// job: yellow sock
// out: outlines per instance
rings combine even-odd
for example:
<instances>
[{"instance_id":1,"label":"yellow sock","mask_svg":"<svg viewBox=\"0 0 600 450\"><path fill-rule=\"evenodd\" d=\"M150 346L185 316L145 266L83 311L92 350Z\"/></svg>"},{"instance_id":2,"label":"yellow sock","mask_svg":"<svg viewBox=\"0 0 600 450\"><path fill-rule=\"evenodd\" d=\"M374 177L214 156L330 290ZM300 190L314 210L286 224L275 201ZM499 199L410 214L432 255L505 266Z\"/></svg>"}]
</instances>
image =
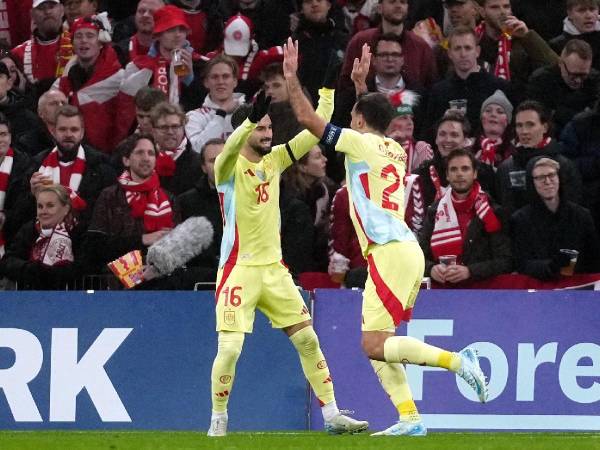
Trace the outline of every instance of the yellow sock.
<instances>
[{"instance_id":1,"label":"yellow sock","mask_svg":"<svg viewBox=\"0 0 600 450\"><path fill-rule=\"evenodd\" d=\"M218 335L218 351L213 363L211 377L212 407L213 413L223 413L227 411L227 406L232 387L234 381L236 364L242 350L244 339L244 332L233 332L221 331Z\"/></svg>"},{"instance_id":2,"label":"yellow sock","mask_svg":"<svg viewBox=\"0 0 600 450\"><path fill-rule=\"evenodd\" d=\"M457 372L460 367L461 360L458 354L427 344L417 339L407 336L394 336L387 339L384 344L384 354L385 360L392 363L397 362L444 368L453 372Z\"/></svg>"},{"instance_id":3,"label":"yellow sock","mask_svg":"<svg viewBox=\"0 0 600 450\"><path fill-rule=\"evenodd\" d=\"M413 399L404 368L402 364L382 362L374 360L370 360L371 364L374 369L383 388L397 409L401 420L414 423L419 422L421 419Z\"/></svg>"},{"instance_id":4,"label":"yellow sock","mask_svg":"<svg viewBox=\"0 0 600 450\"><path fill-rule=\"evenodd\" d=\"M336 400L335 399L333 384L324 356L320 348L318 338L311 325L302 329L290 336L290 340L298 352L303 371L321 405L327 404Z\"/></svg>"}]
</instances>

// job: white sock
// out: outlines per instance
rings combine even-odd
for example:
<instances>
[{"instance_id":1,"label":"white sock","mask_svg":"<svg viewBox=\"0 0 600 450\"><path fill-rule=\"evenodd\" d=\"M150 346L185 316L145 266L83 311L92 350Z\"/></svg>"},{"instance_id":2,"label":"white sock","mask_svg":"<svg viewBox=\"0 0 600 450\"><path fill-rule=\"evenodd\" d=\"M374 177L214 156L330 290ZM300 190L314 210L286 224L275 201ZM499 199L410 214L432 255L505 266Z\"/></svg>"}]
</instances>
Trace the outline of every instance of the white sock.
<instances>
[{"instance_id":1,"label":"white sock","mask_svg":"<svg viewBox=\"0 0 600 450\"><path fill-rule=\"evenodd\" d=\"M333 401L328 403L322 406L321 408L324 420L326 421L330 421L331 420L340 413L335 400Z\"/></svg>"},{"instance_id":2,"label":"white sock","mask_svg":"<svg viewBox=\"0 0 600 450\"><path fill-rule=\"evenodd\" d=\"M212 411L211 420L211 421L219 418L224 419L222 418L227 419L228 417L227 411L223 412L218 412Z\"/></svg>"}]
</instances>

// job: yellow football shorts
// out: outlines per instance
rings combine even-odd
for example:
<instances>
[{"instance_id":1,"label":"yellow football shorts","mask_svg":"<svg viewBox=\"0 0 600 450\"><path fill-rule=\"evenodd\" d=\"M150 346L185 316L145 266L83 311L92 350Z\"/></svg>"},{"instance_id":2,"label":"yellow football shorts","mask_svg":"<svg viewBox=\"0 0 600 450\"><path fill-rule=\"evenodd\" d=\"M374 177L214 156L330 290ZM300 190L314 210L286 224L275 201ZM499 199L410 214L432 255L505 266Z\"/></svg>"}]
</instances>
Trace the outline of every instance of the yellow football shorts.
<instances>
[{"instance_id":1,"label":"yellow football shorts","mask_svg":"<svg viewBox=\"0 0 600 450\"><path fill-rule=\"evenodd\" d=\"M409 321L412 316L412 309L416 299L424 273L424 255L417 242L413 241L400 242L395 241L382 245L373 245L367 257L368 263L368 277L363 294L362 317L362 331L394 330L403 321Z\"/></svg>"},{"instance_id":2,"label":"yellow football shorts","mask_svg":"<svg viewBox=\"0 0 600 450\"><path fill-rule=\"evenodd\" d=\"M280 262L267 265L253 266L231 265L227 264L219 270L217 277L216 306L216 331L234 331L252 333L255 314L257 308L271 321L273 328L285 328L311 319L308 309L292 279L288 269Z\"/></svg>"}]
</instances>

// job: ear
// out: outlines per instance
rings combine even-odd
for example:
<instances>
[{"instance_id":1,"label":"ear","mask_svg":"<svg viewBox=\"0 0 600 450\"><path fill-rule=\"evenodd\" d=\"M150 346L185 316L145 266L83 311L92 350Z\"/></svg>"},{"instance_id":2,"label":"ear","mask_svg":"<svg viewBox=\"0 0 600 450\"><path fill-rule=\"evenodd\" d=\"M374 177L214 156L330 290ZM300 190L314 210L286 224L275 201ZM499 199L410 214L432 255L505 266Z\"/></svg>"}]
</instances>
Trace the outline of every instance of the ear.
<instances>
[{"instance_id":1,"label":"ear","mask_svg":"<svg viewBox=\"0 0 600 450\"><path fill-rule=\"evenodd\" d=\"M122 162L124 167L129 168L130 166L129 158L124 156L122 158Z\"/></svg>"},{"instance_id":2,"label":"ear","mask_svg":"<svg viewBox=\"0 0 600 450\"><path fill-rule=\"evenodd\" d=\"M474 179L477 180L478 176L478 172L475 168L474 173Z\"/></svg>"},{"instance_id":3,"label":"ear","mask_svg":"<svg viewBox=\"0 0 600 450\"><path fill-rule=\"evenodd\" d=\"M478 59L480 57L481 49L480 45L477 45L476 48L476 55Z\"/></svg>"},{"instance_id":4,"label":"ear","mask_svg":"<svg viewBox=\"0 0 600 450\"><path fill-rule=\"evenodd\" d=\"M546 135L547 134L549 129L549 125L548 123L544 123L543 125L544 131L544 135Z\"/></svg>"}]
</instances>

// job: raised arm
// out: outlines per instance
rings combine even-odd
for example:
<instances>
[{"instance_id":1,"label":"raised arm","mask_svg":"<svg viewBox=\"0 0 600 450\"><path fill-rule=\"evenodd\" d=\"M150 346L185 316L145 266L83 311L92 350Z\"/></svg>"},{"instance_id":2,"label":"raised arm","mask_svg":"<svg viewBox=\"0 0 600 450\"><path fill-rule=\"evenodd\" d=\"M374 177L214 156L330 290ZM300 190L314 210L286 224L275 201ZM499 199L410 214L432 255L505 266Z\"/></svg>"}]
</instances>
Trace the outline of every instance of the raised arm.
<instances>
[{"instance_id":1,"label":"raised arm","mask_svg":"<svg viewBox=\"0 0 600 450\"><path fill-rule=\"evenodd\" d=\"M270 103L271 97L266 97L264 91L260 91L255 101L252 106L252 109L248 117L227 139L223 151L218 156L215 161L215 180L217 185L224 181L228 180L233 176L236 163L240 152L258 122L266 115Z\"/></svg>"},{"instance_id":2,"label":"raised arm","mask_svg":"<svg viewBox=\"0 0 600 450\"><path fill-rule=\"evenodd\" d=\"M316 114L311 103L303 93L301 85L297 76L298 60L298 43L293 41L289 37L287 43L284 44L284 55L283 70L288 88L290 101L298 122L319 139L323 136L327 122Z\"/></svg>"}]
</instances>

